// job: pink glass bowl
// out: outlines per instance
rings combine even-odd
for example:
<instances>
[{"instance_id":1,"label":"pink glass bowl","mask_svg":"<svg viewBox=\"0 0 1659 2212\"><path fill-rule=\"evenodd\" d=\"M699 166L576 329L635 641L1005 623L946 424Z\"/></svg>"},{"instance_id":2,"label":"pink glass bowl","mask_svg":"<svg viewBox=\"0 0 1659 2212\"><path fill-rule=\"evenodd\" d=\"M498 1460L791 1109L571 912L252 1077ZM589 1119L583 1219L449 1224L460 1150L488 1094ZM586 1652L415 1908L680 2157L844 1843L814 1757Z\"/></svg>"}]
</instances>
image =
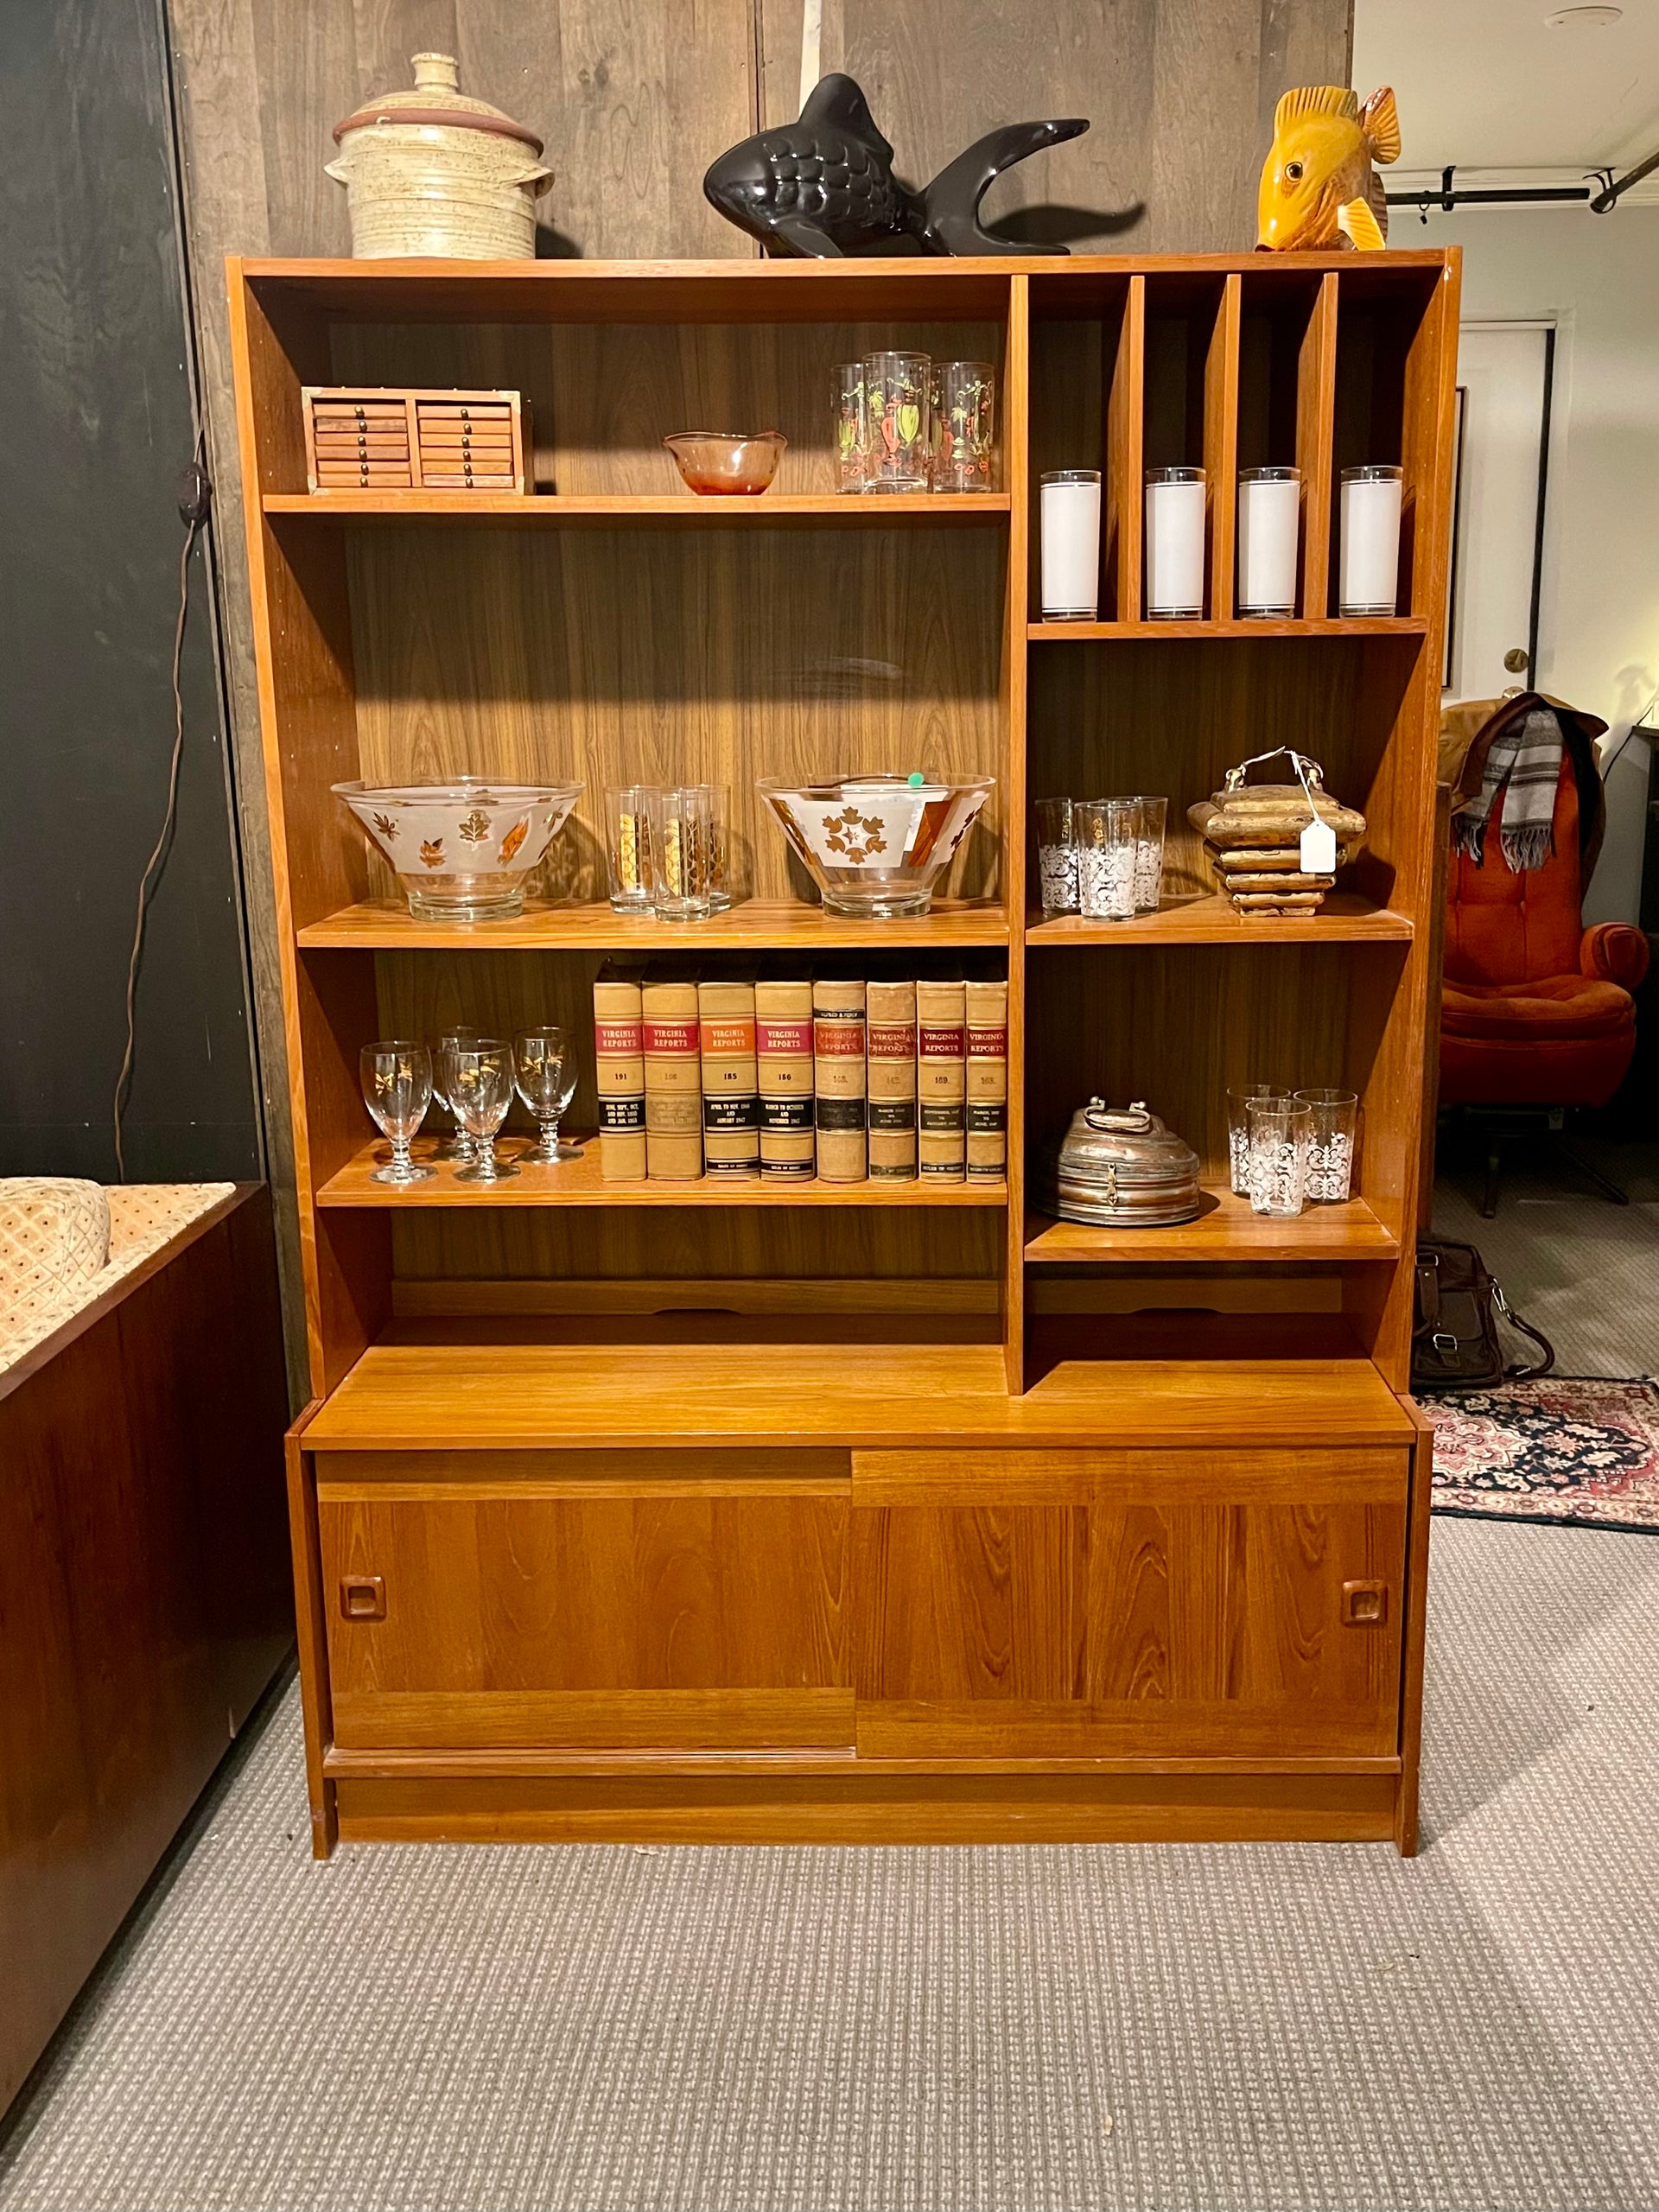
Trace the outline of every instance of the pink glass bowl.
<instances>
[{"instance_id":1,"label":"pink glass bowl","mask_svg":"<svg viewBox=\"0 0 1659 2212\"><path fill-rule=\"evenodd\" d=\"M684 481L693 493L702 496L757 495L771 486L788 440L777 431L750 435L700 431L676 434L664 438L664 446L672 453Z\"/></svg>"}]
</instances>

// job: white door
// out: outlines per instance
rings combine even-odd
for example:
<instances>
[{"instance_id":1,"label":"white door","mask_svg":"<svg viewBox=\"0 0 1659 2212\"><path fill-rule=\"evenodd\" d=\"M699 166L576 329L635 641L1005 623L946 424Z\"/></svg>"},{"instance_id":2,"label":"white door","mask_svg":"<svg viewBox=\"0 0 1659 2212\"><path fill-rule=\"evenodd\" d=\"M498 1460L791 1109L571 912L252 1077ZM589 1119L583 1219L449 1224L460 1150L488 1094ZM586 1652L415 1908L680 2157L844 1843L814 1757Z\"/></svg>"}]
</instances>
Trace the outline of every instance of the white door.
<instances>
[{"instance_id":1,"label":"white door","mask_svg":"<svg viewBox=\"0 0 1659 2212\"><path fill-rule=\"evenodd\" d=\"M1459 378L1460 417L1454 556L1451 581L1446 691L1452 699L1493 697L1508 689L1529 689L1541 520L1541 493L1545 456L1553 327L1537 323L1465 323L1459 334Z\"/></svg>"}]
</instances>

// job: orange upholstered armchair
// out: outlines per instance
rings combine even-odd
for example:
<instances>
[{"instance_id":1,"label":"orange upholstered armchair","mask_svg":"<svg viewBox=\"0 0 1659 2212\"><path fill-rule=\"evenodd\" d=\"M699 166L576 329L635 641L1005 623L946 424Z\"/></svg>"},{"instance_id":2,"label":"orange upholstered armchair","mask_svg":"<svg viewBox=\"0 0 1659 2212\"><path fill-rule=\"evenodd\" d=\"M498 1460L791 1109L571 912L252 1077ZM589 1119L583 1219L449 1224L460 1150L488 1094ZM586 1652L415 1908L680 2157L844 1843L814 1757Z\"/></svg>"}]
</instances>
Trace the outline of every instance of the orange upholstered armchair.
<instances>
[{"instance_id":1,"label":"orange upholstered armchair","mask_svg":"<svg viewBox=\"0 0 1659 2212\"><path fill-rule=\"evenodd\" d=\"M1564 1107L1603 1105L1612 1096L1631 1060L1635 1045L1634 990L1646 973L1649 952L1644 934L1628 924L1582 925L1582 891L1600 842L1602 792L1592 740L1605 725L1556 706L1565 740L1553 816L1554 851L1541 867L1517 874L1506 863L1495 823L1487 837L1484 867L1454 849L1448 860L1441 1033L1441 1102L1444 1105ZM1461 798L1478 789L1486 749L1514 715L1554 702L1528 693L1488 714L1455 779Z\"/></svg>"}]
</instances>

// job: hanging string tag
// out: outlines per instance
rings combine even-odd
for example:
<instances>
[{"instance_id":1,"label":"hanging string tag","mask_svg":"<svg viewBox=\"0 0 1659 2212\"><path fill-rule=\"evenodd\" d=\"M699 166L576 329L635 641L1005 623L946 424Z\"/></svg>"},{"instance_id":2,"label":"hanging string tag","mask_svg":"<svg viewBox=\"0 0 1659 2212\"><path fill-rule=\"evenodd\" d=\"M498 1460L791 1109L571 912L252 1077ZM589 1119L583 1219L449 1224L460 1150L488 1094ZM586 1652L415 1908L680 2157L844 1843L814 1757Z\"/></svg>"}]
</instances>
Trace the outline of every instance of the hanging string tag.
<instances>
[{"instance_id":1,"label":"hanging string tag","mask_svg":"<svg viewBox=\"0 0 1659 2212\"><path fill-rule=\"evenodd\" d=\"M1300 843L1300 868L1304 874L1331 874L1337 867L1338 849L1335 833L1330 823L1320 817L1306 772L1307 765L1300 753L1292 749L1289 753L1313 817L1301 834Z\"/></svg>"}]
</instances>

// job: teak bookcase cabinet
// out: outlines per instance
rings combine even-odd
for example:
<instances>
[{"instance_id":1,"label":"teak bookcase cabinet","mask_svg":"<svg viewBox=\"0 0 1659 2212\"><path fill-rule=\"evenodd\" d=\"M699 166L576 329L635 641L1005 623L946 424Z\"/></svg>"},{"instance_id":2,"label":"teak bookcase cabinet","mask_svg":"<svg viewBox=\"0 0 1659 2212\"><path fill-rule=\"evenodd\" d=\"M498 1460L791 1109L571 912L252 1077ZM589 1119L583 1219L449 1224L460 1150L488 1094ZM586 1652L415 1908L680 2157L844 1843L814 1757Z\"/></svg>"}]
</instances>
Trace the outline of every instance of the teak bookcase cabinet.
<instances>
[{"instance_id":1,"label":"teak bookcase cabinet","mask_svg":"<svg viewBox=\"0 0 1659 2212\"><path fill-rule=\"evenodd\" d=\"M1373 257L608 264L232 262L232 327L283 971L315 1401L290 1439L292 1513L315 1839L442 1837L895 1840L1389 1837L1414 1848L1429 1491L1427 1429L1406 1395L1423 1066L1457 305L1456 257L1407 251ZM445 1176L407 1197L374 1184L356 1058L372 1036L556 1019L588 1039L592 977L606 954L801 963L900 954L913 972L1004 963L1010 987L1010 1154L1006 1188L814 1187L790 1194L601 1182L595 1160L472 1190ZM462 772L582 777L588 791L522 920L461 931L413 922L328 788L337 779ZM916 765L995 772L997 793L930 918L872 927L823 916L753 796L753 778ZM998 364L1003 489L976 498L847 499L833 492L829 369L875 341ZM307 493L301 387L331 383L518 389L531 405L532 493ZM1236 759L1294 739L1370 822L1365 856L1317 917L1243 924L1215 895L1184 814ZM690 775L730 784L747 902L690 933L615 917L605 903L595 801L604 782ZM1031 1160L1090 1092L1147 1100L1202 1153L1210 1201L1190 1225L1116 1233L1052 1223L1030 1206ZM1174 828L1163 909L1126 926L1042 919L1028 911L1027 793L1167 791ZM1351 1084L1363 1101L1358 1195L1291 1222L1257 1221L1227 1194L1224 1090L1248 1077ZM1212 495L1205 617L1177 626L1140 620L1142 466L1202 458ZM1039 471L1099 461L1108 472L1102 621L1045 625L1033 562ZM1294 620L1232 620L1236 471L1269 459L1301 466L1306 543ZM1404 465L1402 614L1335 619L1335 483L1350 461ZM659 436L677 428L775 426L791 441L775 489L760 499L699 502L678 488Z\"/></svg>"}]
</instances>

